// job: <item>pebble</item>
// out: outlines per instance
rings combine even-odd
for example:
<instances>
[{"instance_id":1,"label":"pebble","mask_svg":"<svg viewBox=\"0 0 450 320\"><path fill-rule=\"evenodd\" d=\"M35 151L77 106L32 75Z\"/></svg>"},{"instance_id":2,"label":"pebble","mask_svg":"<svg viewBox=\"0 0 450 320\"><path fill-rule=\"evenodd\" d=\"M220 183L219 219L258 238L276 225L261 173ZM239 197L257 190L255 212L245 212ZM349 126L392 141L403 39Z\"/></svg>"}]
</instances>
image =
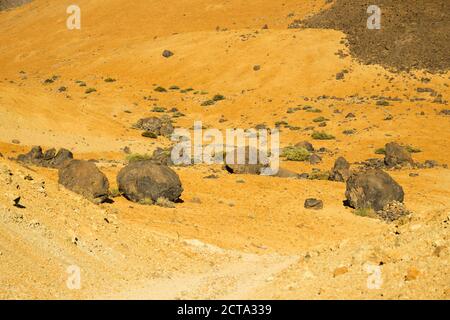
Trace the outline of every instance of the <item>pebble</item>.
<instances>
[{"instance_id":1,"label":"pebble","mask_svg":"<svg viewBox=\"0 0 450 320\"><path fill-rule=\"evenodd\" d=\"M344 266L345 267L340 267L335 269L333 273L333 277L336 277L347 273L348 272L348 268Z\"/></svg>"}]
</instances>

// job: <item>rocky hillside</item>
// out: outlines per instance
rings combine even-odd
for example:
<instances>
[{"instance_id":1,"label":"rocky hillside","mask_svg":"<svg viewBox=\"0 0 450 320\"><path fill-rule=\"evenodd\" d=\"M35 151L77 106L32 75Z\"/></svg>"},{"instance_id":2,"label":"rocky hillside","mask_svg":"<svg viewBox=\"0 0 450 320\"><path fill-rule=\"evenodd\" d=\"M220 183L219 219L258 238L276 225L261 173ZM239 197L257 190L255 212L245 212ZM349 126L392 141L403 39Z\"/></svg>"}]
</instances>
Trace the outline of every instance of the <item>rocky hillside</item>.
<instances>
[{"instance_id":1,"label":"rocky hillside","mask_svg":"<svg viewBox=\"0 0 450 320\"><path fill-rule=\"evenodd\" d=\"M448 24L446 2L432 1L425 7L416 1L403 10L393 1L380 1L385 29L366 31L367 10L365 1L180 0L174 5L161 0L111 0L106 2L80 0L81 30L67 30L67 3L53 0L35 0L25 5L0 12L0 193L0 289L0 298L14 299L149 298L176 299L280 298L449 299L449 254L450 172L448 168L450 131L450 99L447 50ZM281 172L275 177L261 175L264 165L174 164L169 156L174 143L169 139L176 127L191 131L196 120L205 128L280 129ZM75 290L66 284L74 267L81 271L81 287ZM430 24L440 32L429 32Z\"/></svg>"}]
</instances>

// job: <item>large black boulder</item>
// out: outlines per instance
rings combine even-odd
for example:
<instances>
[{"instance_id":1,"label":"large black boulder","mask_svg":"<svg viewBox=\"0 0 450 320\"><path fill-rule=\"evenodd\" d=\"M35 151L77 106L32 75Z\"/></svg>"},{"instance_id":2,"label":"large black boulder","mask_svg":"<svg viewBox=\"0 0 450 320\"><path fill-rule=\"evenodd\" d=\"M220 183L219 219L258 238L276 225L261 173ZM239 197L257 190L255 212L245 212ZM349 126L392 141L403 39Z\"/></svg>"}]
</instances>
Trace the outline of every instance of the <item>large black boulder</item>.
<instances>
[{"instance_id":1,"label":"large black boulder","mask_svg":"<svg viewBox=\"0 0 450 320\"><path fill-rule=\"evenodd\" d=\"M108 198L109 188L109 182L107 178L96 166L93 162L81 160L73 160L60 170L59 171L59 183L68 189L83 196L89 200L98 203L104 202Z\"/></svg>"},{"instance_id":2,"label":"large black boulder","mask_svg":"<svg viewBox=\"0 0 450 320\"><path fill-rule=\"evenodd\" d=\"M370 170L357 172L352 174L346 182L346 191L345 193L348 204L352 207L357 209L362 208L366 209L370 208L376 211L381 210L385 207L385 205L393 201L403 202L404 198L404 193L403 189L390 175L383 171L378 169L372 169Z\"/></svg>"},{"instance_id":3,"label":"large black boulder","mask_svg":"<svg viewBox=\"0 0 450 320\"><path fill-rule=\"evenodd\" d=\"M119 190L126 198L134 202L141 202L156 201L160 198L164 198L170 201L177 201L180 197L183 190L180 180L176 172L167 166L155 164L150 160L143 161L138 161L129 164L120 171L117 177L117 182Z\"/></svg>"}]
</instances>

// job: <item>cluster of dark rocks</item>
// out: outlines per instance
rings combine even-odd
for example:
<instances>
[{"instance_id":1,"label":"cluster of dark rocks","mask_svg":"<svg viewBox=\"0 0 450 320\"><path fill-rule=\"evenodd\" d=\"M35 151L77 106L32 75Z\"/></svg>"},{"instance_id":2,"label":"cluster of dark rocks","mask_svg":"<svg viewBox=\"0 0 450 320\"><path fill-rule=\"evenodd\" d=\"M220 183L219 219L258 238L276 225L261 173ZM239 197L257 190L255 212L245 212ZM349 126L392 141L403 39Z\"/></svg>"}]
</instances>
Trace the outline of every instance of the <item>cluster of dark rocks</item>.
<instances>
[{"instance_id":1,"label":"cluster of dark rocks","mask_svg":"<svg viewBox=\"0 0 450 320\"><path fill-rule=\"evenodd\" d=\"M31 164L38 166L58 169L64 167L69 162L73 159L73 154L69 150L62 148L57 152L54 148L49 149L44 152L40 146L34 146L29 152L25 154L19 155L17 159L19 162Z\"/></svg>"},{"instance_id":2,"label":"cluster of dark rocks","mask_svg":"<svg viewBox=\"0 0 450 320\"><path fill-rule=\"evenodd\" d=\"M174 132L174 128L171 119L167 116L162 116L161 118L155 117L151 117L139 119L136 124L133 125L133 128L143 130L145 131L142 134L143 136L152 138L156 138L159 136L169 137Z\"/></svg>"},{"instance_id":3,"label":"cluster of dark rocks","mask_svg":"<svg viewBox=\"0 0 450 320\"><path fill-rule=\"evenodd\" d=\"M409 151L394 141L385 145L385 157L376 161L367 160L363 163L356 163L357 167L352 170L349 162L343 157L337 158L333 167L326 175L325 179L346 184L345 198L344 205L357 209L371 209L382 219L389 222L394 221L410 213L403 205L404 197L403 188L384 170L406 167L412 168L423 167L432 167L437 164L432 161L428 161L423 164L418 164L413 160ZM173 165L171 158L172 149L157 148L150 159L132 162L121 169L117 177L118 192L131 201L146 204L158 203L162 200L172 202L178 202L183 191L179 176L169 166ZM109 182L107 178L97 167L93 161L74 160L71 152L65 149L56 150L50 149L44 152L41 147L33 147L30 152L18 156L18 161L39 166L59 169L59 183L68 189L80 194L92 201L98 203L106 201L109 196ZM268 158L261 159L255 164L249 164L250 152L248 145L245 149L245 164L233 164L225 162L224 169L232 174L241 174L270 175ZM136 127L161 134L170 131L164 126L164 122L157 118L146 118L139 121ZM319 210L323 208L323 202L319 199L310 198L305 200L304 208ZM280 168L275 177L300 179L305 177L286 169ZM295 145L311 152L316 150L307 140Z\"/></svg>"},{"instance_id":4,"label":"cluster of dark rocks","mask_svg":"<svg viewBox=\"0 0 450 320\"><path fill-rule=\"evenodd\" d=\"M327 174L327 180L346 183L345 199L345 204L350 207L357 209L370 209L375 211L380 218L389 221L395 220L409 213L405 208L402 212L399 209L404 200L404 192L402 187L386 172L379 168L359 168L352 172L350 163L343 157L336 158L333 168ZM393 143L386 146L386 155L384 168L406 163L413 163L410 154L396 144ZM247 146L246 153L246 164L242 164L236 165L226 164L225 168L229 173L238 174L253 174L260 175L265 167L263 164L248 164L248 155L249 150ZM323 200L312 198L305 199L304 207L307 209L318 210L323 209ZM302 178L301 175L286 169L280 168L275 177L292 178ZM295 145L310 151L314 151L313 145L305 141Z\"/></svg>"},{"instance_id":5,"label":"cluster of dark rocks","mask_svg":"<svg viewBox=\"0 0 450 320\"><path fill-rule=\"evenodd\" d=\"M65 149L61 149L58 153L51 149L43 153L41 147L33 147L29 153L18 156L17 161L27 164L58 169L58 182L67 189L79 194L91 201L95 203L101 203L107 201L110 195L110 185L108 179L104 173L99 170L94 161L78 160L73 159L73 154L69 151ZM117 183L119 191L124 197L134 202L138 202L144 204L152 204L163 199L174 202L179 200L183 189L178 175L170 168L166 165L156 163L150 160L129 163L126 167L122 168L117 177Z\"/></svg>"},{"instance_id":6,"label":"cluster of dark rocks","mask_svg":"<svg viewBox=\"0 0 450 320\"><path fill-rule=\"evenodd\" d=\"M384 159L375 158L366 160L357 164L366 169L392 169L413 168L418 169L433 168L439 166L437 162L433 160L427 160L423 163L420 163L413 160L410 152L403 146L395 142L390 142L385 145L385 155ZM447 165L443 164L442 167L447 167Z\"/></svg>"}]
</instances>

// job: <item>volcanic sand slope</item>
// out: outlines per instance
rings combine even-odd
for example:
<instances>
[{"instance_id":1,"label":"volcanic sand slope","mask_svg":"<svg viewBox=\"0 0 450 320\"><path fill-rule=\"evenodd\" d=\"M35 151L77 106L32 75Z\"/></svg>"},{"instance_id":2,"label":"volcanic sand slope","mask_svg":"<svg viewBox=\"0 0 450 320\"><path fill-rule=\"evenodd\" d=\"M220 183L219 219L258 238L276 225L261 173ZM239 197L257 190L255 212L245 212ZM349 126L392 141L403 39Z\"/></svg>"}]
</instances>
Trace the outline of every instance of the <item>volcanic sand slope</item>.
<instances>
[{"instance_id":1,"label":"volcanic sand slope","mask_svg":"<svg viewBox=\"0 0 450 320\"><path fill-rule=\"evenodd\" d=\"M305 127L318 125L311 120L321 115L330 120L324 130L336 136L334 141L313 141L314 145L332 150L316 168L329 169L337 156L344 155L351 163L375 157L374 150L393 140L422 149L413 159L448 163L449 117L438 114L449 99L449 73L392 73L379 66L361 65L346 54L345 35L339 31L315 29L286 29L291 20L304 18L330 6L321 1L252 1L179 1L174 6L162 1L133 1L133 6L118 0L106 2L78 1L82 11L82 30L67 31L65 9L70 3L38 0L0 15L0 66L0 153L11 158L35 145L70 148L77 158L96 159L114 187L116 174L124 164L123 147L129 146L133 152L149 153L157 147L170 145L167 139L148 140L129 127L141 117L160 114L149 112L155 106L176 107L187 116L175 119L177 126L191 128L196 119L213 128L250 128L264 122L269 128L281 120L302 130L281 129L281 146L312 139ZM57 171L39 168L24 168L1 157L0 298L333 298L449 298L448 252L449 172L443 168L389 172L405 189L407 207L414 212L411 222L399 227L356 215L342 205L346 185L325 181L310 181L251 176L232 176L216 167L200 166L176 169L184 185L183 202L172 209L134 204L116 197L114 203L95 206L57 185ZM367 290L364 263L383 264L384 286L379 290ZM82 290L68 290L66 268L74 263L82 269ZM326 205L322 211L313 212L303 209L304 198L320 197ZM310 172L311 164L286 162L281 165L297 172ZM194 91L157 93L153 87L174 85ZM200 104L215 94L223 94L227 99L207 108ZM321 113L298 112L286 113L287 109L307 105L320 109ZM411 268L419 270L417 279L404 281ZM25 210L11 206L19 194ZM348 272L333 278L335 268L346 267ZM160 54L167 48L176 54L167 60ZM376 106L376 101L390 98L390 106ZM432 88L435 94L417 92L422 87ZM344 80L336 80L336 74L347 69ZM341 132L353 128L356 133L349 136ZM43 84L54 75L59 76L53 83ZM203 179L214 172L219 179ZM87 87L80 87L75 81L86 81ZM110 77L118 80L109 84L103 80ZM96 88L96 92L85 94L87 88ZM409 177L410 172L419 172L419 177ZM356 118L344 118L351 111ZM440 93L442 102L434 101ZM23 178L30 174L32 182ZM198 90L208 94L193 94ZM11 143L18 138L20 145Z\"/></svg>"}]
</instances>

